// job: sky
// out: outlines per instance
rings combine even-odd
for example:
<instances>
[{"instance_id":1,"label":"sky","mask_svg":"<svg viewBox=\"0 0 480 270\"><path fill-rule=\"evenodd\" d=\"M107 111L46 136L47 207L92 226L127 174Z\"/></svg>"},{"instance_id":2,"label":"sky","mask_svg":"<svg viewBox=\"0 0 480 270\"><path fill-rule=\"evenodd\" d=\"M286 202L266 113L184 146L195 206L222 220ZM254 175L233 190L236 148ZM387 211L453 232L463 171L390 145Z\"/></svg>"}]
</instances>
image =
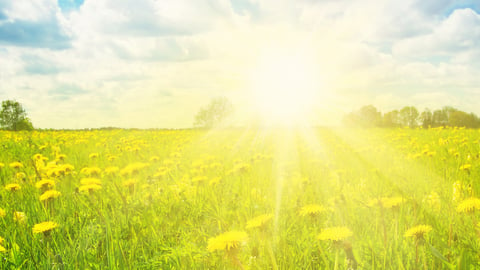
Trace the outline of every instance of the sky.
<instances>
[{"instance_id":1,"label":"sky","mask_svg":"<svg viewBox=\"0 0 480 270\"><path fill-rule=\"evenodd\" d=\"M468 0L183 0L0 0L0 100L15 99L22 104L36 128L95 128L99 127L150 128L186 128L192 126L195 114L215 97L224 96L232 101L236 111L235 122L246 123L254 118L259 106L266 110L272 106L296 107L302 107L306 101L311 109L308 117L316 124L336 125L344 114L370 104L385 112L405 106L415 106L421 111L425 108L436 109L448 105L480 116L480 1ZM295 80L284 80L295 72Z\"/></svg>"}]
</instances>

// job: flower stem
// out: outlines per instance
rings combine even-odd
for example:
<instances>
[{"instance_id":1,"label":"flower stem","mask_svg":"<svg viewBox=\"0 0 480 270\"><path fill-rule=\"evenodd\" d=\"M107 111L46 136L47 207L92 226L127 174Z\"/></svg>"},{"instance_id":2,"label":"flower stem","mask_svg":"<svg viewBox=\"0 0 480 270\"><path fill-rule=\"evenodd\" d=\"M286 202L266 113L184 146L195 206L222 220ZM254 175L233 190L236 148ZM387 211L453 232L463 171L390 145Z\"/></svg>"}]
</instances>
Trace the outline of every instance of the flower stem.
<instances>
[{"instance_id":1,"label":"flower stem","mask_svg":"<svg viewBox=\"0 0 480 270\"><path fill-rule=\"evenodd\" d=\"M266 243L267 250L269 254L272 264L272 269L274 270L278 270L278 266L277 265L275 256L272 249L271 243L268 240Z\"/></svg>"},{"instance_id":2,"label":"flower stem","mask_svg":"<svg viewBox=\"0 0 480 270\"><path fill-rule=\"evenodd\" d=\"M337 270L338 268L338 260L339 254L339 250L337 247L335 255L334 270Z\"/></svg>"},{"instance_id":3,"label":"flower stem","mask_svg":"<svg viewBox=\"0 0 480 270\"><path fill-rule=\"evenodd\" d=\"M416 262L415 260L417 266L418 264L418 240L415 241L416 245L416 250L415 248L416 252Z\"/></svg>"}]
</instances>

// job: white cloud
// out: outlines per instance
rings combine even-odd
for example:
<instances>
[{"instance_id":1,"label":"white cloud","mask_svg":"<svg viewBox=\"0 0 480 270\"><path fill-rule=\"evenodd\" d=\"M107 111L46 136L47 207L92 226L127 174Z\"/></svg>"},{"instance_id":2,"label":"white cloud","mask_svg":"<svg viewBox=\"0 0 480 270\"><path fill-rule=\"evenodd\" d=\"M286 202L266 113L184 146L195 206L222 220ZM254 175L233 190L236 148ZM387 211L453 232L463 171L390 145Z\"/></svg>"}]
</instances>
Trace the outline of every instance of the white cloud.
<instances>
[{"instance_id":1,"label":"white cloud","mask_svg":"<svg viewBox=\"0 0 480 270\"><path fill-rule=\"evenodd\" d=\"M1 99L15 98L25 104L35 125L40 127L73 128L108 126L143 127L186 127L191 125L195 112L213 97L223 95L232 98L238 109L248 111L249 75L261 56L277 46L282 51L307 51L318 67L322 83L322 100L318 100L320 118L340 118L342 113L369 104L387 110L406 105L415 105L420 108L442 102L439 106L449 105L448 100L453 100L455 106L475 109L468 95L474 96L480 82L479 15L470 8L457 9L450 14L444 12L456 2L451 0L431 1L409 0L405 1L361 0L294 1L280 0L238 1L234 7L228 0L133 1L88 0L77 10L62 14L53 0L31 1L32 5L26 6L17 1L7 5L0 1L0 7L8 6L7 18L17 18L39 23L52 20L71 37L71 47L51 51L48 46L30 49L10 44L0 49L0 67ZM33 14L35 7L40 6L37 13Z\"/></svg>"},{"instance_id":2,"label":"white cloud","mask_svg":"<svg viewBox=\"0 0 480 270\"><path fill-rule=\"evenodd\" d=\"M433 57L444 57L448 58L453 57L459 52L475 50L480 50L480 15L470 8L455 10L450 16L437 25L431 33L399 41L393 47L393 53L398 56L412 58L419 58L427 60Z\"/></svg>"},{"instance_id":3,"label":"white cloud","mask_svg":"<svg viewBox=\"0 0 480 270\"><path fill-rule=\"evenodd\" d=\"M0 1L0 6L3 6L4 10L4 13L8 16L9 20L24 20L37 22L42 21L51 20L52 16L56 16L57 7L55 0L34 0L30 1Z\"/></svg>"}]
</instances>

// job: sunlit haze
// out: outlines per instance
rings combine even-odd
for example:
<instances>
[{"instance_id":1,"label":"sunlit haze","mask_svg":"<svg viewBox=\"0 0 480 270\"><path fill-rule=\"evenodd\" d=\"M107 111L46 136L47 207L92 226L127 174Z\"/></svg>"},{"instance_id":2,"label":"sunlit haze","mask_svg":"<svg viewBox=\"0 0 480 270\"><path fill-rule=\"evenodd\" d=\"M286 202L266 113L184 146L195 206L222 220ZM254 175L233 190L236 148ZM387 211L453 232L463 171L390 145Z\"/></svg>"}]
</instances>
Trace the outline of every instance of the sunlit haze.
<instances>
[{"instance_id":1,"label":"sunlit haze","mask_svg":"<svg viewBox=\"0 0 480 270\"><path fill-rule=\"evenodd\" d=\"M261 56L257 65L252 71L251 83L252 101L255 105L256 112L259 116L262 122L267 125L293 125L306 123L310 117L314 106L319 105L318 98L320 98L322 90L320 80L321 74L315 62L310 59L310 55L305 50L288 48L284 49L273 48L264 55Z\"/></svg>"},{"instance_id":2,"label":"sunlit haze","mask_svg":"<svg viewBox=\"0 0 480 270\"><path fill-rule=\"evenodd\" d=\"M347 1L239 0L221 1L201 0L125 1L103 0L36 0L14 1L0 0L0 100L15 99L24 106L35 127L44 128L91 128L108 126L147 128L187 128L192 126L195 114L215 97L227 97L233 104L236 112L231 125L247 125L252 121L282 125L300 122L317 125L338 125L343 115L370 103L383 112L409 105L434 110L447 105L469 112L480 114L477 102L480 98L480 45L480 3L472 0L361 0Z\"/></svg>"}]
</instances>

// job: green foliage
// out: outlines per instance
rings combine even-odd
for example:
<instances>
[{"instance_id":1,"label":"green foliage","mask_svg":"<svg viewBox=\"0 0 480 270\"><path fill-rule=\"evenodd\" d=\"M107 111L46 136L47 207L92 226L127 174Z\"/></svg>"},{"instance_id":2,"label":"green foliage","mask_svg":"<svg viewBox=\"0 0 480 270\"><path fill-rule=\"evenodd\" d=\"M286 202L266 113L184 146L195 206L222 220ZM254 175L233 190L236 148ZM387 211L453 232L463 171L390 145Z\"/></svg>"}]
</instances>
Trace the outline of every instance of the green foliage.
<instances>
[{"instance_id":1,"label":"green foliage","mask_svg":"<svg viewBox=\"0 0 480 270\"><path fill-rule=\"evenodd\" d=\"M33 130L33 126L25 111L20 103L14 100L6 100L2 102L2 109L0 112L0 125L4 128L8 130L18 131L19 130Z\"/></svg>"},{"instance_id":2,"label":"green foliage","mask_svg":"<svg viewBox=\"0 0 480 270\"><path fill-rule=\"evenodd\" d=\"M233 106L231 102L225 97L219 97L211 100L211 102L205 107L200 109L200 111L195 115L194 126L196 127L211 128L217 126L227 119L233 112Z\"/></svg>"},{"instance_id":3,"label":"green foliage","mask_svg":"<svg viewBox=\"0 0 480 270\"><path fill-rule=\"evenodd\" d=\"M427 108L422 112L419 118L419 120L424 128L428 128L428 127L433 125L433 115L431 111Z\"/></svg>"},{"instance_id":4,"label":"green foliage","mask_svg":"<svg viewBox=\"0 0 480 270\"><path fill-rule=\"evenodd\" d=\"M418 111L415 107L411 106L406 106L400 110L399 115L400 121L403 126L414 127L416 127L418 123L417 122L419 115Z\"/></svg>"},{"instance_id":5,"label":"green foliage","mask_svg":"<svg viewBox=\"0 0 480 270\"><path fill-rule=\"evenodd\" d=\"M352 126L371 127L378 126L381 124L382 118L381 113L377 111L377 109L372 105L367 105L369 106L364 106L357 111L351 113L346 116L343 120L347 125Z\"/></svg>"},{"instance_id":6,"label":"green foliage","mask_svg":"<svg viewBox=\"0 0 480 270\"><path fill-rule=\"evenodd\" d=\"M346 126L369 127L403 127L401 126L414 127L421 126L425 128L432 127L448 126L472 128L480 128L480 118L472 113L469 114L449 106L443 107L444 108L431 112L427 107L421 114L414 106L405 106L400 111L394 110L383 114L377 110L374 106L370 105L361 108L360 110L352 112L344 116L343 122Z\"/></svg>"},{"instance_id":7,"label":"green foliage","mask_svg":"<svg viewBox=\"0 0 480 270\"><path fill-rule=\"evenodd\" d=\"M398 110L394 110L384 114L383 119L382 126L385 127L399 127L401 126L400 115L399 117L399 112Z\"/></svg>"}]
</instances>

